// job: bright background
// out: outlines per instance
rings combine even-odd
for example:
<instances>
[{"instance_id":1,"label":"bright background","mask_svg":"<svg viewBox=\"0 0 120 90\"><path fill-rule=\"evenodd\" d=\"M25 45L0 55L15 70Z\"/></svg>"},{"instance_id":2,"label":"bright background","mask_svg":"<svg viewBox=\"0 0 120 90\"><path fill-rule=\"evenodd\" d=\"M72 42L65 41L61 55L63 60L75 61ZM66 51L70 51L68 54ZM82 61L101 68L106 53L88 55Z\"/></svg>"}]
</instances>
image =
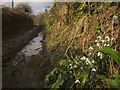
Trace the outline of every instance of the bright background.
<instances>
[{"instance_id":1,"label":"bright background","mask_svg":"<svg viewBox=\"0 0 120 90\"><path fill-rule=\"evenodd\" d=\"M34 0L34 3L33 0L14 0L14 6L15 6L20 3L26 3L30 5L32 9L34 15L35 14L36 15L37 14L45 11L46 7L48 7L49 5L50 9L53 5L54 0ZM12 2L11 4L12 0L3 0L1 1L0 2L1 5L5 5L11 7L12 6Z\"/></svg>"}]
</instances>

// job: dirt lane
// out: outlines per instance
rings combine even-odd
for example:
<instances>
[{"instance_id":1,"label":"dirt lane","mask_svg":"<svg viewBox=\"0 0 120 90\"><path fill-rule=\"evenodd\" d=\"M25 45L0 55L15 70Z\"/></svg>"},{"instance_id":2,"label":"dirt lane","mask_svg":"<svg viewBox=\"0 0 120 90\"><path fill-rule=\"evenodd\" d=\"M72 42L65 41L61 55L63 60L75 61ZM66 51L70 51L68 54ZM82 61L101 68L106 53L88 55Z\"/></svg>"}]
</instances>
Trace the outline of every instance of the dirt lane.
<instances>
[{"instance_id":1,"label":"dirt lane","mask_svg":"<svg viewBox=\"0 0 120 90\"><path fill-rule=\"evenodd\" d=\"M3 68L3 75L2 73L3 77L2 76L3 80L3 82L2 80L3 84L3 88L41 88L45 87L44 79L47 74L48 74L50 65L49 61L45 61L44 58L45 51L43 48L41 52L40 50L40 53L35 55L24 57L19 54L17 54L15 58L10 62L7 65L7 67ZM13 63L14 59L16 61L20 61L16 64Z\"/></svg>"},{"instance_id":2,"label":"dirt lane","mask_svg":"<svg viewBox=\"0 0 120 90\"><path fill-rule=\"evenodd\" d=\"M3 39L2 44L2 60L3 64L7 63L8 62L13 58L14 58L15 54L23 48L21 47L23 47L28 44L30 40L34 38L40 31L40 28L36 27L31 30L21 35L21 34L16 36L15 38L11 38L7 40L4 41ZM3 37L4 39L4 36Z\"/></svg>"}]
</instances>

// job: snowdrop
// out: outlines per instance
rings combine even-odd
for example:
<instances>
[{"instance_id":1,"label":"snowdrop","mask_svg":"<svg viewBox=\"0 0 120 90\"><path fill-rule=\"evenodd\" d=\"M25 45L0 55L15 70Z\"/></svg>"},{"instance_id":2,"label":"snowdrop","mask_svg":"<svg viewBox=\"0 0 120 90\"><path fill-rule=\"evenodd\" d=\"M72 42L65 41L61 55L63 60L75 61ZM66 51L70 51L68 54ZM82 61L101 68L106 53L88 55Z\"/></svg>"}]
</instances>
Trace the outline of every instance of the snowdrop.
<instances>
[{"instance_id":1,"label":"snowdrop","mask_svg":"<svg viewBox=\"0 0 120 90\"><path fill-rule=\"evenodd\" d=\"M91 51L89 54L88 52L88 56L91 56L92 55Z\"/></svg>"},{"instance_id":2,"label":"snowdrop","mask_svg":"<svg viewBox=\"0 0 120 90\"><path fill-rule=\"evenodd\" d=\"M95 63L94 59L93 61L92 59L92 63Z\"/></svg>"},{"instance_id":3,"label":"snowdrop","mask_svg":"<svg viewBox=\"0 0 120 90\"><path fill-rule=\"evenodd\" d=\"M111 44L107 44L107 47L111 46L109 45Z\"/></svg>"},{"instance_id":4,"label":"snowdrop","mask_svg":"<svg viewBox=\"0 0 120 90\"><path fill-rule=\"evenodd\" d=\"M118 17L117 15L114 15L113 18L114 19L116 20Z\"/></svg>"},{"instance_id":5,"label":"snowdrop","mask_svg":"<svg viewBox=\"0 0 120 90\"><path fill-rule=\"evenodd\" d=\"M99 56L101 60L103 56L104 55L100 52L98 52L97 56L98 54L98 58Z\"/></svg>"},{"instance_id":6,"label":"snowdrop","mask_svg":"<svg viewBox=\"0 0 120 90\"><path fill-rule=\"evenodd\" d=\"M112 41L115 41L115 38L111 38Z\"/></svg>"},{"instance_id":7,"label":"snowdrop","mask_svg":"<svg viewBox=\"0 0 120 90\"><path fill-rule=\"evenodd\" d=\"M101 52L98 52L98 56L102 55L101 54Z\"/></svg>"},{"instance_id":8,"label":"snowdrop","mask_svg":"<svg viewBox=\"0 0 120 90\"><path fill-rule=\"evenodd\" d=\"M101 36L98 36L97 39L101 39Z\"/></svg>"},{"instance_id":9,"label":"snowdrop","mask_svg":"<svg viewBox=\"0 0 120 90\"><path fill-rule=\"evenodd\" d=\"M106 44L105 42L104 46L109 47L110 45L111 44Z\"/></svg>"},{"instance_id":10,"label":"snowdrop","mask_svg":"<svg viewBox=\"0 0 120 90\"><path fill-rule=\"evenodd\" d=\"M107 46L106 42L104 45L105 46Z\"/></svg>"},{"instance_id":11,"label":"snowdrop","mask_svg":"<svg viewBox=\"0 0 120 90\"><path fill-rule=\"evenodd\" d=\"M69 66L72 66L72 64L69 64Z\"/></svg>"},{"instance_id":12,"label":"snowdrop","mask_svg":"<svg viewBox=\"0 0 120 90\"><path fill-rule=\"evenodd\" d=\"M86 62L86 65L88 65L88 62Z\"/></svg>"},{"instance_id":13,"label":"snowdrop","mask_svg":"<svg viewBox=\"0 0 120 90\"><path fill-rule=\"evenodd\" d=\"M100 52L98 52L98 57L102 55L102 53Z\"/></svg>"},{"instance_id":14,"label":"snowdrop","mask_svg":"<svg viewBox=\"0 0 120 90\"><path fill-rule=\"evenodd\" d=\"M73 69L73 67L70 67L70 69Z\"/></svg>"},{"instance_id":15,"label":"snowdrop","mask_svg":"<svg viewBox=\"0 0 120 90\"><path fill-rule=\"evenodd\" d=\"M96 69L94 68L90 71L92 71L96 72Z\"/></svg>"},{"instance_id":16,"label":"snowdrop","mask_svg":"<svg viewBox=\"0 0 120 90\"><path fill-rule=\"evenodd\" d=\"M97 44L98 48L100 45L98 42Z\"/></svg>"},{"instance_id":17,"label":"snowdrop","mask_svg":"<svg viewBox=\"0 0 120 90\"><path fill-rule=\"evenodd\" d=\"M80 58L83 60L85 60L87 58L84 56Z\"/></svg>"},{"instance_id":18,"label":"snowdrop","mask_svg":"<svg viewBox=\"0 0 120 90\"><path fill-rule=\"evenodd\" d=\"M105 40L101 40L103 44L105 41Z\"/></svg>"},{"instance_id":19,"label":"snowdrop","mask_svg":"<svg viewBox=\"0 0 120 90\"><path fill-rule=\"evenodd\" d=\"M86 61L87 63L91 64L90 60L87 58Z\"/></svg>"},{"instance_id":20,"label":"snowdrop","mask_svg":"<svg viewBox=\"0 0 120 90\"><path fill-rule=\"evenodd\" d=\"M95 42L98 42L98 40L95 40Z\"/></svg>"},{"instance_id":21,"label":"snowdrop","mask_svg":"<svg viewBox=\"0 0 120 90\"><path fill-rule=\"evenodd\" d=\"M76 83L80 83L80 81L78 79L74 82Z\"/></svg>"},{"instance_id":22,"label":"snowdrop","mask_svg":"<svg viewBox=\"0 0 120 90\"><path fill-rule=\"evenodd\" d=\"M92 50L93 50L93 47L90 46L89 49Z\"/></svg>"},{"instance_id":23,"label":"snowdrop","mask_svg":"<svg viewBox=\"0 0 120 90\"><path fill-rule=\"evenodd\" d=\"M110 41L110 40L109 36L107 36L104 38L108 41Z\"/></svg>"},{"instance_id":24,"label":"snowdrop","mask_svg":"<svg viewBox=\"0 0 120 90\"><path fill-rule=\"evenodd\" d=\"M74 67L75 68L77 68L76 64Z\"/></svg>"},{"instance_id":25,"label":"snowdrop","mask_svg":"<svg viewBox=\"0 0 120 90\"><path fill-rule=\"evenodd\" d=\"M80 67L81 70L83 70L83 67Z\"/></svg>"},{"instance_id":26,"label":"snowdrop","mask_svg":"<svg viewBox=\"0 0 120 90\"><path fill-rule=\"evenodd\" d=\"M83 80L83 83L85 83L85 80Z\"/></svg>"}]
</instances>

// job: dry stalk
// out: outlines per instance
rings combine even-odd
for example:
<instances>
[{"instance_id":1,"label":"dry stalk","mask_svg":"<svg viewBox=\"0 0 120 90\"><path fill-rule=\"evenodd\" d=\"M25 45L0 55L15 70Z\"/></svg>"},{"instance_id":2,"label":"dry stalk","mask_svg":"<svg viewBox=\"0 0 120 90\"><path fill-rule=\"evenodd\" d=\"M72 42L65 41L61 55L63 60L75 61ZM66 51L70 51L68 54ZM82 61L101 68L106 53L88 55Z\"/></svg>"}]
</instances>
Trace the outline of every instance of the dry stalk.
<instances>
[{"instance_id":1,"label":"dry stalk","mask_svg":"<svg viewBox=\"0 0 120 90\"><path fill-rule=\"evenodd\" d=\"M67 48L65 52L65 56L68 57L67 53L69 49L72 45L79 30L82 28L84 20L85 20L86 16L85 16L77 22L79 23L77 24L76 25L76 31L74 35L72 40L71 41L71 42ZM79 26L80 26L80 27L79 28Z\"/></svg>"}]
</instances>

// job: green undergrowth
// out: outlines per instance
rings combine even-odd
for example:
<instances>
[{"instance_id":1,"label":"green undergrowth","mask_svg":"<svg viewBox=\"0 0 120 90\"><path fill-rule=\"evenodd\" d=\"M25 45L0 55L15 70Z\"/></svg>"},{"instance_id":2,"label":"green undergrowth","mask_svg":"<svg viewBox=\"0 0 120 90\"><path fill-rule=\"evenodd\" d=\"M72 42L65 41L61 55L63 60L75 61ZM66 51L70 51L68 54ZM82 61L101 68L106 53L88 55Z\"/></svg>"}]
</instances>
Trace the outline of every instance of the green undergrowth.
<instances>
[{"instance_id":1,"label":"green undergrowth","mask_svg":"<svg viewBox=\"0 0 120 90\"><path fill-rule=\"evenodd\" d=\"M109 87L116 88L120 88L119 86L120 82L120 70L119 72L120 59L119 55L120 55L119 51L120 51L118 48L120 47L118 32L119 32L120 16L119 9L120 11L119 3L89 3L91 2L77 3L72 2L70 3L55 3L53 7L50 12L48 12L45 18L46 31L45 32L46 36L45 37L45 41L47 50L46 54L47 60L50 60L51 64L52 65L54 69L46 76L46 87L53 88L51 89L64 88L72 88L70 89L79 88L111 88Z\"/></svg>"}]
</instances>

